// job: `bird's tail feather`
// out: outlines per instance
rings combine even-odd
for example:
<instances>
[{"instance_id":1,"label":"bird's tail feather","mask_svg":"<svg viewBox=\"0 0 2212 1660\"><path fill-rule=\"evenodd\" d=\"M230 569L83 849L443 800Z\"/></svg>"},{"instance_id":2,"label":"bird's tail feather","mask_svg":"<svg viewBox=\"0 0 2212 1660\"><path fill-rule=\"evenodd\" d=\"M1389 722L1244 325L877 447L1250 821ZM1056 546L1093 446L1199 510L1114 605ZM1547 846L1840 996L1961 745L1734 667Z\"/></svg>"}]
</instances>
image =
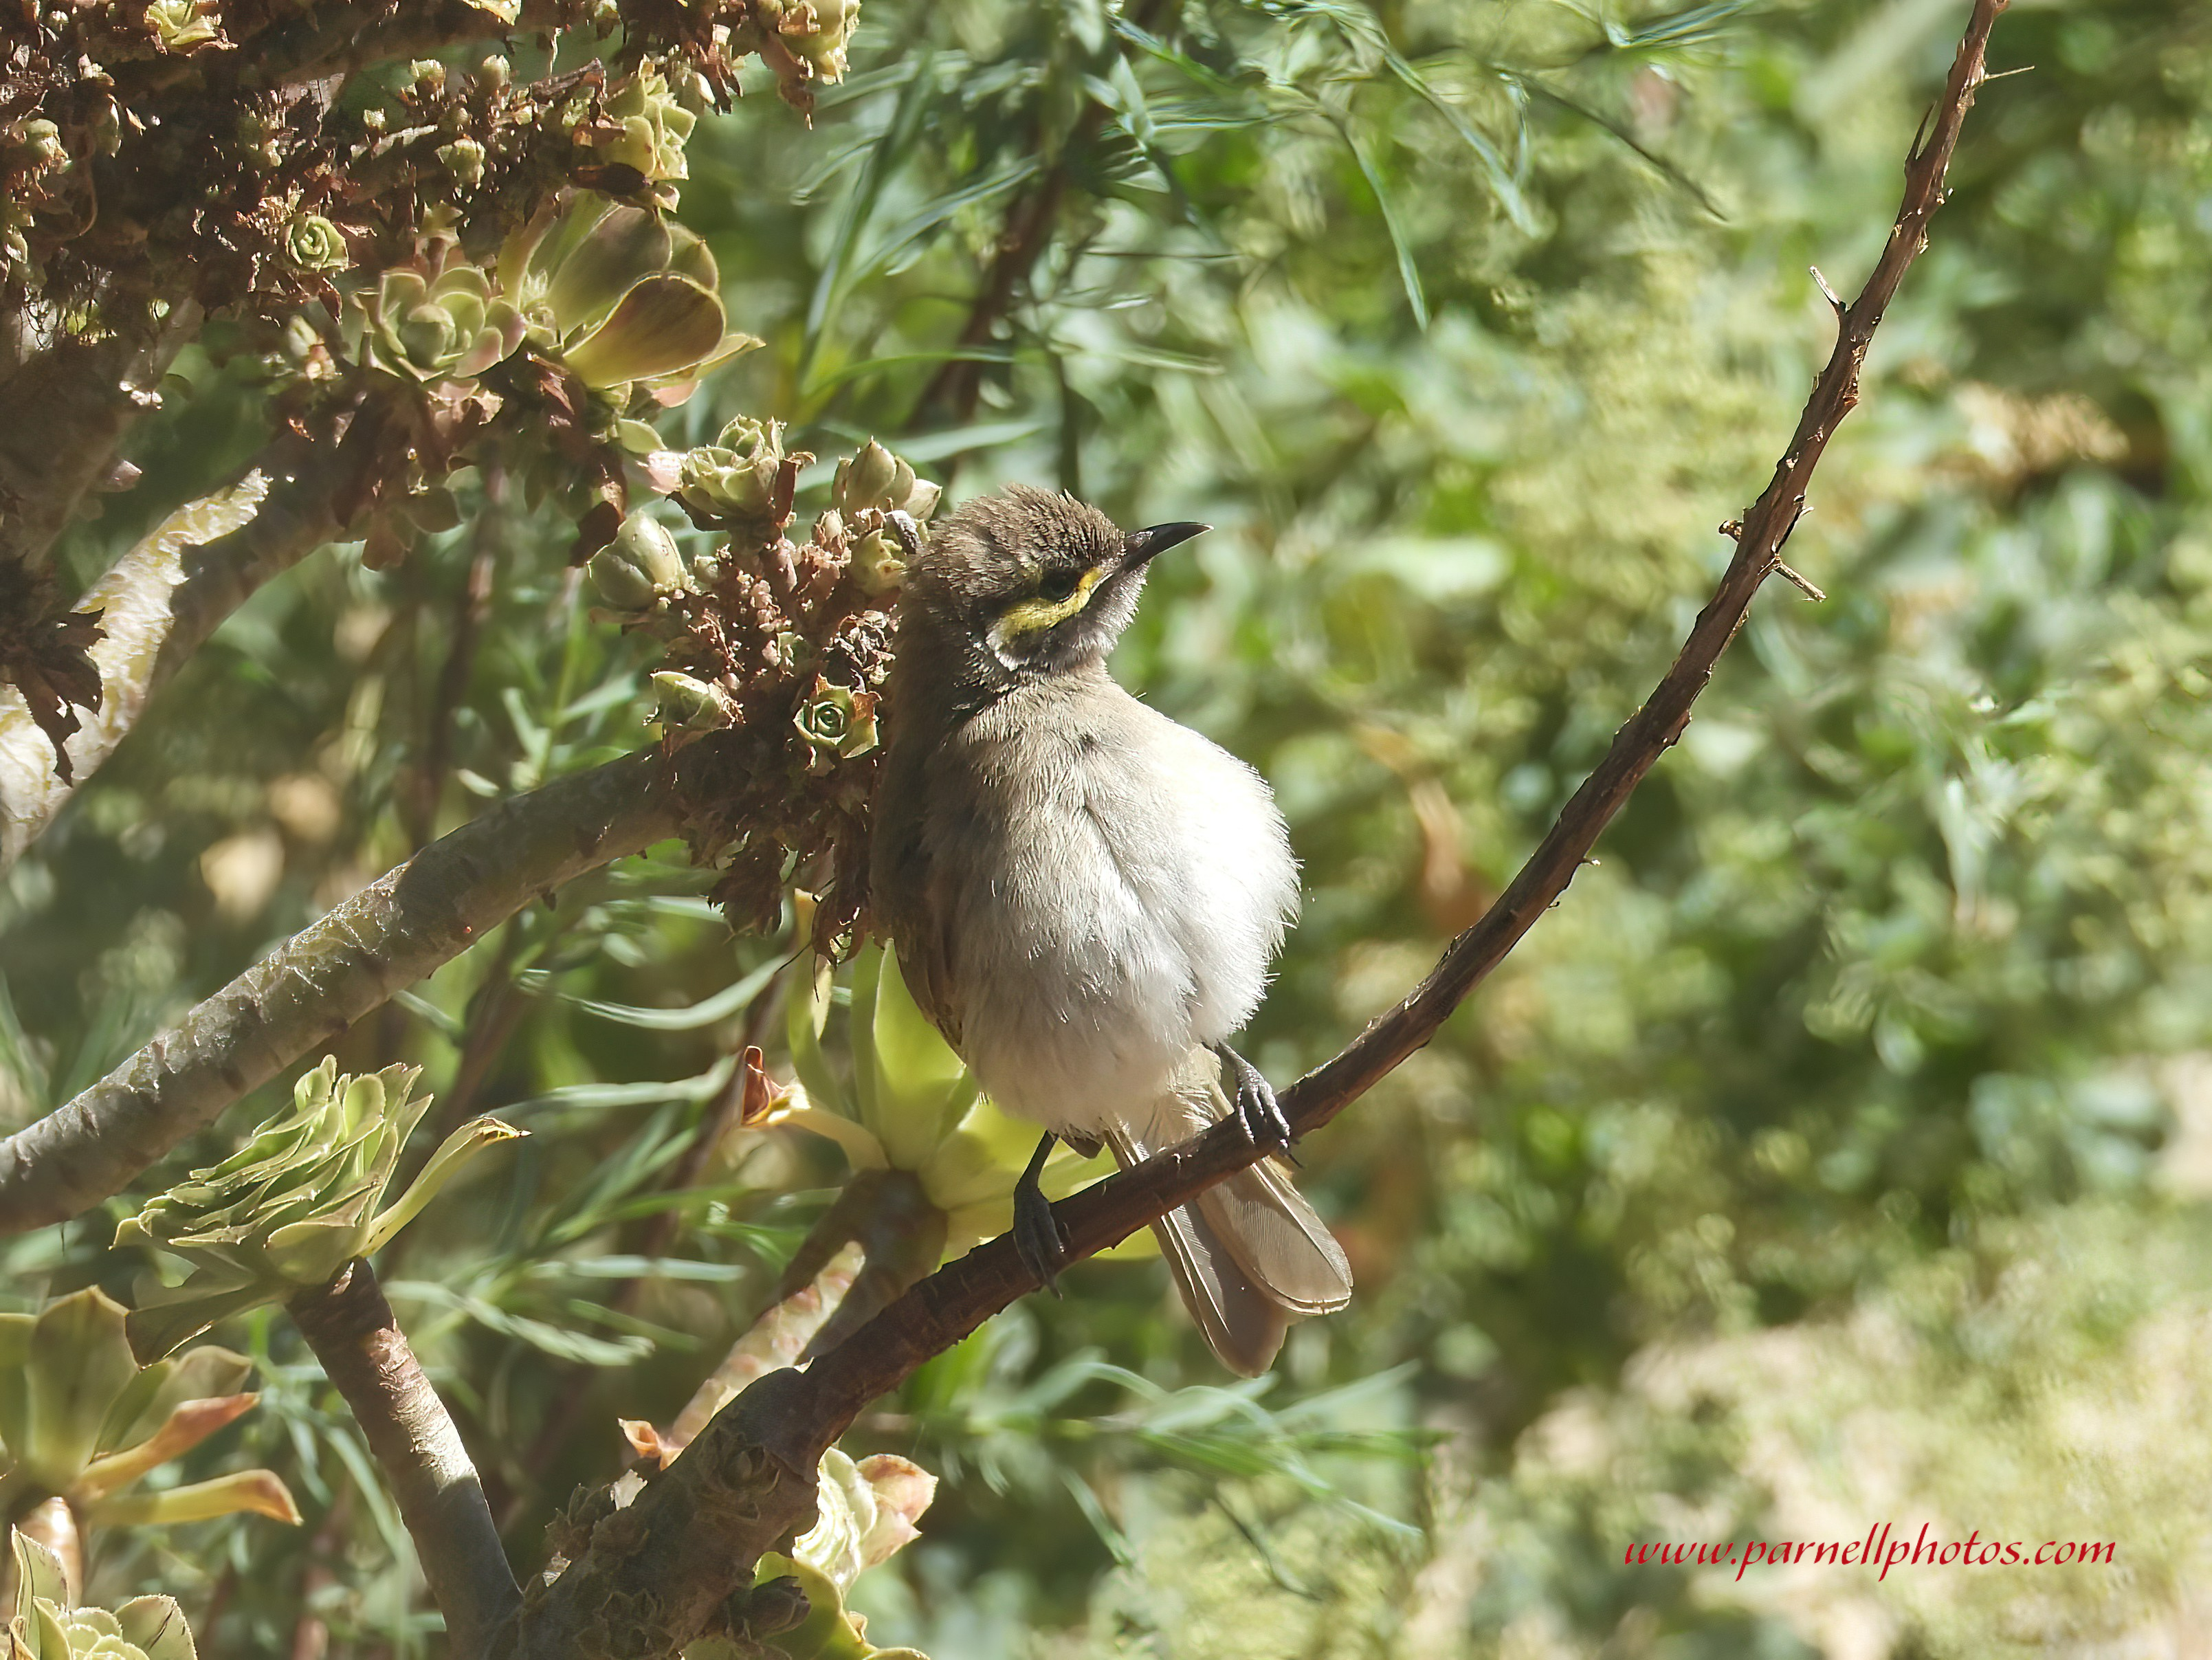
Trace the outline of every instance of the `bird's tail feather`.
<instances>
[{"instance_id":1,"label":"bird's tail feather","mask_svg":"<svg viewBox=\"0 0 2212 1660\"><path fill-rule=\"evenodd\" d=\"M1225 1180L1152 1225L1182 1298L1219 1360L1239 1375L1259 1376L1273 1363L1291 1317L1334 1311L1349 1302L1352 1279L1343 1251L1278 1164L1267 1160ZM1201 1048L1187 1060L1169 1091L1141 1113L1108 1128L1108 1139L1123 1167L1194 1135L1232 1110L1220 1086L1218 1059Z\"/></svg>"}]
</instances>

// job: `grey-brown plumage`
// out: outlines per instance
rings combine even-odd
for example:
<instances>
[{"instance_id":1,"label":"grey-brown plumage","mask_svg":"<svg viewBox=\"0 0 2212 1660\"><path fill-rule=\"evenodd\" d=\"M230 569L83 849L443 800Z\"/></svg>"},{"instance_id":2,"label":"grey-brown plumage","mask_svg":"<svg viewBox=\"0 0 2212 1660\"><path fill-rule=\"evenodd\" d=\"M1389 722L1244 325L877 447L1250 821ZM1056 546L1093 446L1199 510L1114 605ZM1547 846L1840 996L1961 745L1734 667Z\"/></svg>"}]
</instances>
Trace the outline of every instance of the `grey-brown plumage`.
<instances>
[{"instance_id":1,"label":"grey-brown plumage","mask_svg":"<svg viewBox=\"0 0 2212 1660\"><path fill-rule=\"evenodd\" d=\"M1026 1259L1051 1284L1063 1246L1035 1179L1054 1137L1132 1163L1234 1111L1255 1138L1287 1146L1288 1129L1265 1081L1226 1042L1255 1009L1297 897L1296 868L1273 797L1251 768L1123 691L1106 671L1105 655L1132 617L1150 558L1205 528L1182 523L1125 534L1102 514L1071 497L1022 487L963 506L910 562L887 706L889 740L872 848L872 903L917 1000L1000 1106L1048 1130L1016 1198L1016 1238ZM1291 1316L1330 1311L1349 1300L1351 1277L1343 1253L1273 1158L1220 1185L1154 1226L1185 1301L1224 1364L1249 1376L1270 1365ZM1236 1082L1234 1105L1220 1084L1224 1062Z\"/></svg>"}]
</instances>

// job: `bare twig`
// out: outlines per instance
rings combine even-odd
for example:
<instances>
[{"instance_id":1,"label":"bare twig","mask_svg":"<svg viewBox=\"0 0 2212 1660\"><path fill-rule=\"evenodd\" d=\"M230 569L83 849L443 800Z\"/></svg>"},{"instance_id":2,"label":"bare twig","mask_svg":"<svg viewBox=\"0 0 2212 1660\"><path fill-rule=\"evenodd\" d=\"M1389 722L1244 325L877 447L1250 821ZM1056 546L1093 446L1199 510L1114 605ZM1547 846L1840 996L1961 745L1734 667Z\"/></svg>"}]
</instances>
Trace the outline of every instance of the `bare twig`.
<instances>
[{"instance_id":1,"label":"bare twig","mask_svg":"<svg viewBox=\"0 0 2212 1660\"><path fill-rule=\"evenodd\" d=\"M486 1503L477 1474L442 1402L425 1376L366 1261L356 1261L328 1286L299 1294L288 1305L295 1322L357 1420L393 1495L434 1596L446 1620L451 1653L459 1660L482 1656L519 1606L520 1595Z\"/></svg>"},{"instance_id":2,"label":"bare twig","mask_svg":"<svg viewBox=\"0 0 2212 1660\"><path fill-rule=\"evenodd\" d=\"M685 820L682 791L669 764L648 752L624 758L507 801L416 854L293 937L71 1102L0 1143L0 1236L61 1220L114 1192L233 1102L463 951L531 900L584 873L678 833Z\"/></svg>"},{"instance_id":3,"label":"bare twig","mask_svg":"<svg viewBox=\"0 0 2212 1660\"><path fill-rule=\"evenodd\" d=\"M659 1656L697 1632L762 1552L810 1514L809 1473L862 1408L1039 1283L1004 1237L938 1270L810 1367L765 1376L713 1420L684 1458L651 1480L628 1510L619 1549L590 1550L531 1598L520 1627L517 1652L531 1660L588 1653ZM1564 892L1597 837L1662 753L1676 741L1802 509L1804 490L1833 429L1856 401L1859 371L1877 322L1923 241L1964 117L1982 80L1988 34L2008 0L1977 0L1939 106L1907 162L1905 195L1888 244L1858 298L1844 313L1838 341L1767 489L1745 515L1736 554L1673 666L1566 806L1539 848L1482 919L1454 940L1429 978L1335 1057L1282 1092L1281 1104L1299 1134L1318 1129L1422 1046ZM1107 1248L1261 1157L1232 1119L1056 1205L1074 1259ZM609 1608L651 1608L652 1622L607 1645Z\"/></svg>"},{"instance_id":4,"label":"bare twig","mask_svg":"<svg viewBox=\"0 0 2212 1660\"><path fill-rule=\"evenodd\" d=\"M432 841L450 763L456 714L467 695L475 666L478 644L507 538L506 474L495 462L488 461L480 468L485 503L474 527L472 557L452 605L452 638L437 680L425 728L422 761L410 773L402 800L410 841L417 850Z\"/></svg>"},{"instance_id":5,"label":"bare twig","mask_svg":"<svg viewBox=\"0 0 2212 1660\"><path fill-rule=\"evenodd\" d=\"M699 1387L661 1441L668 1461L689 1444L720 1411L767 1371L796 1365L818 1333L836 1315L861 1269L862 1251L850 1243L834 1254L809 1280L774 1301L730 1349L722 1363Z\"/></svg>"},{"instance_id":6,"label":"bare twig","mask_svg":"<svg viewBox=\"0 0 2212 1660\"><path fill-rule=\"evenodd\" d=\"M935 373L915 405L915 416L934 411L958 423L973 417L985 365L974 350L987 345L1048 242L1069 183L1067 157L1094 143L1111 112L1101 101L1090 99L1041 177L1009 205L990 264L954 345L961 355L948 358ZM1148 29L1158 8L1155 0L1137 0L1128 9L1128 21ZM1040 125L1034 137L1041 149L1046 137Z\"/></svg>"}]
</instances>

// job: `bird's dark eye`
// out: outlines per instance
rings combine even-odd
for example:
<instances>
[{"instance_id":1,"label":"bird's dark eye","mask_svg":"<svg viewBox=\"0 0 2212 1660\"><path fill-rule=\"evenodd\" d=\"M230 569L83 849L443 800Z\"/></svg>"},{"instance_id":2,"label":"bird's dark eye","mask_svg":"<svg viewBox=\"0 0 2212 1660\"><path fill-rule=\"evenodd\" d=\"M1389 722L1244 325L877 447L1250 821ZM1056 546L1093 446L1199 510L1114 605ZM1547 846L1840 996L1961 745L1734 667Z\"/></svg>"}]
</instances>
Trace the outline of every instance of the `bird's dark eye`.
<instances>
[{"instance_id":1,"label":"bird's dark eye","mask_svg":"<svg viewBox=\"0 0 2212 1660\"><path fill-rule=\"evenodd\" d=\"M1042 599L1054 604L1062 603L1073 595L1079 585L1081 574L1073 569L1048 573L1041 581L1039 591Z\"/></svg>"}]
</instances>

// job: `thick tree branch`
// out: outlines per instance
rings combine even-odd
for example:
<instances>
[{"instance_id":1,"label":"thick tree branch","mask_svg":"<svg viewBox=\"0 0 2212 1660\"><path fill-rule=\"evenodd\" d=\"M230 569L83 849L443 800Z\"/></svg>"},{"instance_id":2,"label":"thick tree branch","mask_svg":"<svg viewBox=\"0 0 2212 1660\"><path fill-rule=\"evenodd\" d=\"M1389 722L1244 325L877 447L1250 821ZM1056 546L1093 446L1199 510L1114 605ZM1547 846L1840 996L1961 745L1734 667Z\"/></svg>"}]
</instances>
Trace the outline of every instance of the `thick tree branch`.
<instances>
[{"instance_id":1,"label":"thick tree branch","mask_svg":"<svg viewBox=\"0 0 2212 1660\"><path fill-rule=\"evenodd\" d=\"M806 1475L864 1408L1038 1284L1004 1237L938 1270L804 1371L767 1376L714 1418L682 1459L652 1479L623 1515L630 1519L542 1591L535 1590L521 1622L518 1652L532 1660L581 1653L657 1657L700 1628L683 1621L707 1618L758 1554L806 1517ZM1840 313L1839 339L1769 486L1743 518L1735 556L1671 668L1566 806L1534 855L1482 919L1453 941L1428 979L1339 1055L1283 1092L1280 1103L1300 1134L1321 1128L1425 1043L1568 886L1597 837L1662 754L1674 743L1802 509L1804 492L1828 439L1856 400L1860 368L1877 323L1924 240L1966 110L1984 78L1987 37L2008 0L1977 0L1935 118L1907 162L1905 194L1889 241L1857 301ZM1232 1120L1056 1205L1075 1259L1107 1248L1261 1157ZM574 1645L587 1620L583 1603L614 1582L635 1602L671 1613L651 1637L635 1642L592 1627L594 1647ZM724 1529L710 1546L699 1532Z\"/></svg>"},{"instance_id":2,"label":"thick tree branch","mask_svg":"<svg viewBox=\"0 0 2212 1660\"><path fill-rule=\"evenodd\" d=\"M58 331L37 344L0 379L0 558L40 570L85 494L112 465L118 445L137 416L159 398L155 389L179 351L198 331L202 316L196 303L177 305L161 325L141 335L122 332L91 343Z\"/></svg>"},{"instance_id":3,"label":"thick tree branch","mask_svg":"<svg viewBox=\"0 0 2212 1660\"><path fill-rule=\"evenodd\" d=\"M686 817L673 768L650 752L624 758L509 800L441 839L293 937L73 1101L0 1143L0 1236L62 1220L109 1195L229 1105L404 988L426 976L533 899L586 872L680 832Z\"/></svg>"},{"instance_id":4,"label":"thick tree branch","mask_svg":"<svg viewBox=\"0 0 2212 1660\"><path fill-rule=\"evenodd\" d=\"M295 1296L287 1305L298 1328L356 1419L393 1494L435 1602L445 1616L452 1657L466 1660L483 1655L520 1605L520 1595L475 1470L447 1411L422 1370L366 1262L356 1261L328 1286Z\"/></svg>"}]
</instances>

